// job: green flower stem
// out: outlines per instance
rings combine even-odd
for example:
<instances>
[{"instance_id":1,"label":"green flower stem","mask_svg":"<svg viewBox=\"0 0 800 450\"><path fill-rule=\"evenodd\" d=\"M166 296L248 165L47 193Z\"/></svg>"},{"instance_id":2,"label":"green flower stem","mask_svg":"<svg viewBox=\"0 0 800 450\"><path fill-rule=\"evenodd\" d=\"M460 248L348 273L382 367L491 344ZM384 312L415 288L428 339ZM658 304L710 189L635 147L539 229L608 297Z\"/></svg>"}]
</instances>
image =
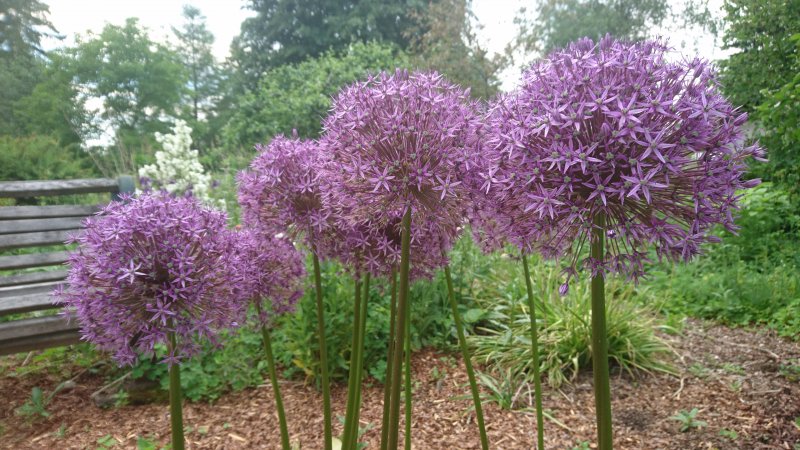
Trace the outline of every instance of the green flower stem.
<instances>
[{"instance_id":1,"label":"green flower stem","mask_svg":"<svg viewBox=\"0 0 800 450\"><path fill-rule=\"evenodd\" d=\"M522 260L526 285L529 312L531 340L535 398L535 405L537 421L537 441L539 450L544 450L544 422L542 400L542 393L540 369L540 363L538 343L538 335L536 314L533 289L530 274L528 263L528 256L523 251L521 255Z\"/></svg>"},{"instance_id":2,"label":"green flower stem","mask_svg":"<svg viewBox=\"0 0 800 450\"><path fill-rule=\"evenodd\" d=\"M404 385L405 389L404 396L405 423L404 450L411 450L411 428L412 410L411 361L410 326L411 322L410 307L410 299L407 299L406 306L406 315L407 319L405 324L404 357Z\"/></svg>"},{"instance_id":3,"label":"green flower stem","mask_svg":"<svg viewBox=\"0 0 800 450\"><path fill-rule=\"evenodd\" d=\"M185 450L185 443L183 429L182 400L183 400L181 387L180 374L180 365L176 363L169 366L169 387L171 432L172 438L172 450ZM174 332L168 332L168 336L170 352L173 352L177 345L176 337Z\"/></svg>"},{"instance_id":4,"label":"green flower stem","mask_svg":"<svg viewBox=\"0 0 800 450\"><path fill-rule=\"evenodd\" d=\"M271 343L271 338L269 329L266 325L262 325L261 329L270 380L273 389L278 417L281 436L282 450L291 450L289 438L287 422L280 388L278 381L277 372L274 360ZM260 301L256 301L255 303L258 314L261 316L262 312Z\"/></svg>"},{"instance_id":5,"label":"green flower stem","mask_svg":"<svg viewBox=\"0 0 800 450\"><path fill-rule=\"evenodd\" d=\"M467 372L476 413L476 417L479 429L482 448L484 450L488 450L489 446L485 426L480 396L469 351L466 340L462 321L455 298L451 274L449 265L445 265L444 268L449 300L453 315L460 347Z\"/></svg>"},{"instance_id":6,"label":"green flower stem","mask_svg":"<svg viewBox=\"0 0 800 450\"><path fill-rule=\"evenodd\" d=\"M592 328L592 355L598 443L598 450L612 450L613 444L610 385L609 378L608 351L604 286L604 275L600 273L593 276L591 282ZM591 257L597 261L602 261L604 257L605 216L602 212L595 215L593 234L591 245Z\"/></svg>"},{"instance_id":7,"label":"green flower stem","mask_svg":"<svg viewBox=\"0 0 800 450\"><path fill-rule=\"evenodd\" d=\"M348 382L348 392L342 444L342 450L349 450L352 439L352 425L354 414L357 387L356 383L357 376L358 352L360 333L359 327L361 322L360 318L361 310L361 279L360 274L356 273L354 282L354 286L353 327Z\"/></svg>"},{"instance_id":8,"label":"green flower stem","mask_svg":"<svg viewBox=\"0 0 800 450\"><path fill-rule=\"evenodd\" d=\"M364 352L366 329L366 323L368 310L370 279L370 275L368 271L364 278L364 293L362 299L361 321L359 331L360 335L359 339L357 377L357 385L355 407L354 411L353 430L351 431L352 441L350 446L351 450L356 450L357 448L360 414L360 410L362 395L362 384L364 361Z\"/></svg>"},{"instance_id":9,"label":"green flower stem","mask_svg":"<svg viewBox=\"0 0 800 450\"><path fill-rule=\"evenodd\" d=\"M317 330L319 345L319 352L323 397L324 431L324 446L325 450L332 450L331 406L326 341L325 337L324 308L322 294L320 262L315 249L312 249L314 270L317 313Z\"/></svg>"},{"instance_id":10,"label":"green flower stem","mask_svg":"<svg viewBox=\"0 0 800 450\"><path fill-rule=\"evenodd\" d=\"M409 287L410 245L411 212L409 208L403 216L401 224L401 255L397 312L397 332L394 344L392 368L389 428L387 449L393 450L397 449L399 429L400 397L400 388L403 347L405 340L406 321L410 319L407 315L407 303Z\"/></svg>"},{"instance_id":11,"label":"green flower stem","mask_svg":"<svg viewBox=\"0 0 800 450\"><path fill-rule=\"evenodd\" d=\"M397 298L397 268L393 266L391 270L391 289L390 312L390 326L387 353L387 364L385 374L384 386L383 409L381 432L381 450L387 450L388 422L389 417L391 378L392 368L392 353L394 346L396 320Z\"/></svg>"}]
</instances>

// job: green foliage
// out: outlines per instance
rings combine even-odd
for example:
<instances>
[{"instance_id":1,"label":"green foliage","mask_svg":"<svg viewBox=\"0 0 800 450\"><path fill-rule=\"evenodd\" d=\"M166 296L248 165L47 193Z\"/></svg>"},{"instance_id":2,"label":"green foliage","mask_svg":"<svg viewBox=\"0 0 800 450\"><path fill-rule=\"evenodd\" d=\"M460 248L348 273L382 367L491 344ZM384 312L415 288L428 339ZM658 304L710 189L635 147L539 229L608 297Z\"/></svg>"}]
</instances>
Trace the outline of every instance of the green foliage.
<instances>
[{"instance_id":1,"label":"green foliage","mask_svg":"<svg viewBox=\"0 0 800 450\"><path fill-rule=\"evenodd\" d=\"M775 181L782 184L790 193L794 199L795 213L799 210L800 200L800 34L795 34L788 39L795 45L795 53L793 62L782 70L788 70L790 79L786 83L775 90L767 93L763 103L758 108L756 112L756 118L760 121L757 135L761 144L767 148L769 160L766 176Z\"/></svg>"},{"instance_id":2,"label":"green foliage","mask_svg":"<svg viewBox=\"0 0 800 450\"><path fill-rule=\"evenodd\" d=\"M779 89L791 81L797 72L793 67L798 50L796 44L791 40L791 36L800 30L800 2L780 0L725 0L724 5L726 26L723 37L723 48L736 50L728 59L721 62L723 87L726 94L734 104L743 106L745 110L751 112L764 102L765 96Z\"/></svg>"},{"instance_id":3,"label":"green foliage","mask_svg":"<svg viewBox=\"0 0 800 450\"><path fill-rule=\"evenodd\" d=\"M217 349L207 344L201 354L181 364L181 384L184 396L192 401L217 399L220 395L231 390L240 390L262 383L264 379L262 373L266 368L263 356L263 351L260 333L252 328L246 327L236 331L225 332L220 338L225 345ZM169 384L167 367L159 361L164 354L165 348L157 348L156 356L151 358L141 357L133 369L133 379L142 378L159 382L163 390L168 390Z\"/></svg>"},{"instance_id":4,"label":"green foliage","mask_svg":"<svg viewBox=\"0 0 800 450\"><path fill-rule=\"evenodd\" d=\"M113 436L107 434L97 439L96 443L98 444L95 450L107 450L112 448L116 446L118 442Z\"/></svg>"},{"instance_id":5,"label":"green foliage","mask_svg":"<svg viewBox=\"0 0 800 450\"><path fill-rule=\"evenodd\" d=\"M495 402L502 410L511 410L520 409L520 401L527 409L527 400L526 396L530 391L529 385L524 374L515 373L513 369L509 367L507 368L498 370L498 375L494 376L488 373L478 372L477 375L478 382L483 386L485 392L481 393L481 402Z\"/></svg>"},{"instance_id":6,"label":"green foliage","mask_svg":"<svg viewBox=\"0 0 800 450\"><path fill-rule=\"evenodd\" d=\"M330 106L331 98L342 87L363 77L369 72L374 72L408 66L407 57L393 46L375 43L363 44L358 43L351 46L341 53L330 51L317 58L292 65L281 66L267 71L263 76L255 91L247 93L238 100L236 110L224 130L225 141L228 147L250 147L259 142L267 142L276 134L290 135L295 128L301 137L316 137L320 132L320 123L327 113Z\"/></svg>"},{"instance_id":7,"label":"green foliage","mask_svg":"<svg viewBox=\"0 0 800 450\"><path fill-rule=\"evenodd\" d=\"M176 51L188 74L188 87L185 93L183 118L186 119L193 131L193 140L202 153L211 143L213 134L216 130L209 126L209 120L214 113L214 98L219 91L220 71L211 50L214 40L214 36L206 27L206 17L202 15L199 9L190 5L184 5L183 10L184 23L181 28L171 28L178 40Z\"/></svg>"},{"instance_id":8,"label":"green foliage","mask_svg":"<svg viewBox=\"0 0 800 450\"><path fill-rule=\"evenodd\" d=\"M102 99L103 107L94 120L106 120L115 128L117 142L129 146L141 145L141 136L150 136L154 131L167 132L166 126L163 122L163 117L174 113L181 100L187 81L187 74L177 54L162 44L151 39L146 30L139 25L137 19L128 18L123 26L107 24L99 34L91 34L79 40L77 46L68 50L74 76L85 95Z\"/></svg>"},{"instance_id":9,"label":"green foliage","mask_svg":"<svg viewBox=\"0 0 800 450\"><path fill-rule=\"evenodd\" d=\"M800 337L800 282L796 272L800 264L800 255L796 250L800 234L800 214L791 201L789 194L777 185L765 183L744 193L738 224L742 227L738 235L721 233L722 243L708 246L707 255L688 265L656 265L650 272L651 278L646 283L664 295L663 309L668 312L716 320L731 325L763 324L772 327L782 335L794 338Z\"/></svg>"},{"instance_id":10,"label":"green foliage","mask_svg":"<svg viewBox=\"0 0 800 450\"><path fill-rule=\"evenodd\" d=\"M85 152L75 146L63 147L57 138L44 135L23 137L0 136L0 180L37 180L83 178L91 177L97 175L91 160Z\"/></svg>"},{"instance_id":11,"label":"green foliage","mask_svg":"<svg viewBox=\"0 0 800 450\"><path fill-rule=\"evenodd\" d=\"M20 98L13 103L13 130L8 130L9 134L18 136L37 135L54 135L62 145L78 145L81 141L81 135L88 130L88 118L84 106L84 99L80 98L76 88L72 83L72 75L68 66L69 60L60 52L51 52L38 70L42 73L37 77L39 81L31 88L27 95Z\"/></svg>"},{"instance_id":12,"label":"green foliage","mask_svg":"<svg viewBox=\"0 0 800 450\"><path fill-rule=\"evenodd\" d=\"M424 10L427 2L419 0L360 0L356 2L343 3L337 0L250 0L247 7L256 12L256 16L245 19L241 26L241 32L232 45L232 59L246 86L253 90L261 76L269 70L288 64L296 64L308 58L315 58L329 51L344 52L353 44L375 41L393 44L405 49L408 41L406 31L414 23L409 14L414 9Z\"/></svg>"},{"instance_id":13,"label":"green foliage","mask_svg":"<svg viewBox=\"0 0 800 450\"><path fill-rule=\"evenodd\" d=\"M738 434L735 430L731 430L726 428L722 428L718 433L720 436L725 437L732 440L737 440L738 438Z\"/></svg>"},{"instance_id":14,"label":"green foliage","mask_svg":"<svg viewBox=\"0 0 800 450\"><path fill-rule=\"evenodd\" d=\"M21 99L31 94L34 88L41 79L45 64L41 59L30 55L21 55L16 57L0 58L0 134L17 134L19 124L15 117L15 103Z\"/></svg>"},{"instance_id":15,"label":"green foliage","mask_svg":"<svg viewBox=\"0 0 800 450\"><path fill-rule=\"evenodd\" d=\"M591 304L589 278L585 277L572 283L569 294L562 298L557 292L562 279L559 268L554 265L534 259L531 267L539 325L540 368L542 373L546 373L549 384L554 387L575 378L580 370L591 366ZM532 362L529 335L529 312L526 305L524 280L521 274L521 262L507 255L491 255L491 272L477 280L479 284L474 294L475 302L489 311L489 318L476 329L479 333L468 338L473 347L476 360L495 365L502 370L510 368L516 373L524 373L529 380L532 375ZM636 371L655 371L671 373L672 369L662 360L671 350L654 332L657 327L653 309L639 306L637 299L652 299L653 293L624 280L609 277L606 281L609 358L622 370L632 374Z\"/></svg>"},{"instance_id":16,"label":"green foliage","mask_svg":"<svg viewBox=\"0 0 800 450\"><path fill-rule=\"evenodd\" d=\"M533 19L526 17L524 13L516 21L520 28L519 44L526 50L546 54L582 37L599 38L608 33L617 38L629 40L636 40L645 37L652 27L660 24L669 14L669 2L662 0L546 0L538 3Z\"/></svg>"},{"instance_id":17,"label":"green foliage","mask_svg":"<svg viewBox=\"0 0 800 450\"><path fill-rule=\"evenodd\" d=\"M46 418L50 416L50 413L46 409L52 396L45 397L42 390L38 387L32 388L31 396L22 406L18 407L15 411L16 414L30 418Z\"/></svg>"},{"instance_id":18,"label":"green foliage","mask_svg":"<svg viewBox=\"0 0 800 450\"><path fill-rule=\"evenodd\" d=\"M103 119L111 120L115 125L136 128L158 119L159 115L171 112L180 99L186 79L186 75L175 52L152 40L136 19L128 19L124 26L106 25L99 35L90 35L73 50L76 74L81 83L89 89L89 95L104 99ZM129 86L137 86L132 92Z\"/></svg>"},{"instance_id":19,"label":"green foliage","mask_svg":"<svg viewBox=\"0 0 800 450\"><path fill-rule=\"evenodd\" d=\"M334 380L345 380L348 374L352 331L353 297L353 283L350 277L344 274L341 266L333 263L322 263L323 297L325 301L325 324L330 378ZM320 368L316 349L316 312L313 291L309 286L304 297L298 303L296 313L282 317L273 333L275 356L289 376L301 376L316 382ZM443 279L438 277L432 282L419 282L411 286L410 295L412 314L411 331L412 347L417 348L428 345L445 346L453 342L450 328L455 327L450 316ZM385 376L390 314L390 294L388 281L377 279L372 283L366 323L366 335L371 337L365 341L364 356L364 366L367 373L382 382Z\"/></svg>"},{"instance_id":20,"label":"green foliage","mask_svg":"<svg viewBox=\"0 0 800 450\"><path fill-rule=\"evenodd\" d=\"M473 24L476 20L468 0L440 0L430 4L426 10L414 15L417 26L408 33L410 38L409 52L413 54L414 66L433 69L445 74L451 81L471 89L471 95L477 98L488 99L497 93L499 82L497 76L506 63L504 58L497 56L489 58L487 51L479 45Z\"/></svg>"},{"instance_id":21,"label":"green foliage","mask_svg":"<svg viewBox=\"0 0 800 450\"><path fill-rule=\"evenodd\" d=\"M23 55L30 56L45 53L41 47L41 41L42 37L57 36L56 30L47 17L50 8L43 2L38 0L4 0L0 5L0 61L4 61L8 58L14 58Z\"/></svg>"},{"instance_id":22,"label":"green foliage","mask_svg":"<svg viewBox=\"0 0 800 450\"><path fill-rule=\"evenodd\" d=\"M670 418L680 423L680 432L686 432L696 428L701 428L707 426L707 422L699 420L696 418L699 412L698 408L694 408L690 411L686 411L682 410Z\"/></svg>"}]
</instances>

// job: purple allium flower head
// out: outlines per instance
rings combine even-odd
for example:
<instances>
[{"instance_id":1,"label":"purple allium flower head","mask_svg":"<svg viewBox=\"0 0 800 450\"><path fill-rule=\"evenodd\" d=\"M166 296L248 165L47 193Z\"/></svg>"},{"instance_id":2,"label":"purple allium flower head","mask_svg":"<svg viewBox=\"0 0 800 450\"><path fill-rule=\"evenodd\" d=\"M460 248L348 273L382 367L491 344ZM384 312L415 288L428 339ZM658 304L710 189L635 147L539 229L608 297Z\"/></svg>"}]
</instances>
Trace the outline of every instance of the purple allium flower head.
<instances>
[{"instance_id":1,"label":"purple allium flower head","mask_svg":"<svg viewBox=\"0 0 800 450\"><path fill-rule=\"evenodd\" d=\"M137 352L152 353L156 344L167 343L167 333L174 330L179 344L166 357L165 362L172 363L191 355L199 348L198 338L210 338L213 343L218 330L232 326L245 302L236 286L242 283L242 272L231 257L234 247L233 233L226 229L226 214L202 206L196 199L158 194L148 194L137 197L124 196L120 201L110 203L100 214L85 221L85 230L71 240L80 246L69 257L70 269L66 286L55 293L55 300L76 312L84 339L113 354L119 364L133 364Z\"/></svg>"},{"instance_id":2,"label":"purple allium flower head","mask_svg":"<svg viewBox=\"0 0 800 450\"><path fill-rule=\"evenodd\" d=\"M235 233L237 242L236 251L237 265L244 270L243 283L247 298L259 303L259 319L262 325L269 325L273 316L293 312L297 300L303 295L303 281L305 274L304 258L287 238L271 238L259 231L244 229Z\"/></svg>"},{"instance_id":3,"label":"purple allium flower head","mask_svg":"<svg viewBox=\"0 0 800 450\"><path fill-rule=\"evenodd\" d=\"M456 234L464 216L463 206L470 194L463 181L470 168L477 139L474 131L480 118L466 91L450 83L437 73L412 73L399 70L392 74L382 73L343 89L335 99L330 113L324 122L323 148L327 150L329 159L327 166L332 186L332 204L337 204L351 222L362 223L377 231L392 224L410 208L413 212L412 227L428 223L438 228L438 233L452 237Z\"/></svg>"},{"instance_id":4,"label":"purple allium flower head","mask_svg":"<svg viewBox=\"0 0 800 450\"><path fill-rule=\"evenodd\" d=\"M401 246L401 216L397 215L380 228L376 228L374 223L364 222L354 224L347 222L341 226L328 228L333 232L327 233L322 247L329 251L325 256L339 260L357 275L364 272L368 272L375 276L386 276L390 274L392 267L398 268L400 262ZM429 221L425 221L412 226L411 245L411 279L432 277L436 269L441 267L447 263L446 252L452 245L448 240L449 236L439 233L439 227Z\"/></svg>"},{"instance_id":5,"label":"purple allium flower head","mask_svg":"<svg viewBox=\"0 0 800 450\"><path fill-rule=\"evenodd\" d=\"M582 245L590 240L593 217L602 212L606 218L607 251L603 261L582 260L595 273L623 273L635 279L642 274L648 246L653 245L659 258L685 261L698 254L703 243L717 240L708 233L716 223L734 231L733 217L739 197L738 190L758 185L758 180L743 181L747 157L763 158L763 152L756 146L747 146L741 129L747 118L720 94L713 67L701 59L671 62L665 58L669 48L659 40L628 44L607 37L597 43L585 38L535 64L525 72L520 90L499 98L491 109L488 121L487 153L492 166L484 173L488 195L508 221L508 240L527 251L537 249L550 258L570 254L567 279L574 275Z\"/></svg>"},{"instance_id":6,"label":"purple allium flower head","mask_svg":"<svg viewBox=\"0 0 800 450\"><path fill-rule=\"evenodd\" d=\"M330 212L323 206L323 199L320 174L320 153L316 142L276 136L267 146L259 145L255 147L261 152L251 163L250 170L240 173L238 178L239 190L239 202L242 208L243 222L250 227L257 227L269 235L285 233L293 237L304 234L309 240L328 225Z\"/></svg>"}]
</instances>

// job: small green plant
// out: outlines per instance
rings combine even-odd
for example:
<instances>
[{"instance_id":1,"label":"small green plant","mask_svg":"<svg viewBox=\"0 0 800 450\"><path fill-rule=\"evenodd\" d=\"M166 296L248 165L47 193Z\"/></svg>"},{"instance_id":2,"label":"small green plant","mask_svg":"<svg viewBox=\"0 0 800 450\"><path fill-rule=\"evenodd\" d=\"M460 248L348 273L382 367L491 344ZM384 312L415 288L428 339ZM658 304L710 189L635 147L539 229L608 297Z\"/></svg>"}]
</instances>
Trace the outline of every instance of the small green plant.
<instances>
[{"instance_id":1,"label":"small green plant","mask_svg":"<svg viewBox=\"0 0 800 450\"><path fill-rule=\"evenodd\" d=\"M525 378L525 376L514 372L510 367L505 370L498 371L498 378L483 372L477 372L478 382L490 392L486 393L482 393L482 400L496 403L501 409L508 410L520 409L520 398L530 391L530 387ZM524 407L528 407L526 403Z\"/></svg>"},{"instance_id":2,"label":"small green plant","mask_svg":"<svg viewBox=\"0 0 800 450\"><path fill-rule=\"evenodd\" d=\"M165 450L172 446L163 447L159 447L154 437L150 436L137 436L137 440L136 445L137 450Z\"/></svg>"},{"instance_id":3,"label":"small green plant","mask_svg":"<svg viewBox=\"0 0 800 450\"><path fill-rule=\"evenodd\" d=\"M440 370L438 366L434 366L431 370L431 376L432 380L436 385L437 389L441 387L442 383L447 375L447 369L441 369Z\"/></svg>"},{"instance_id":4,"label":"small green plant","mask_svg":"<svg viewBox=\"0 0 800 450\"><path fill-rule=\"evenodd\" d=\"M708 377L709 371L706 367L699 363L696 362L688 367L688 371L694 376L702 379Z\"/></svg>"},{"instance_id":5,"label":"small green plant","mask_svg":"<svg viewBox=\"0 0 800 450\"><path fill-rule=\"evenodd\" d=\"M800 381L800 360L793 360L795 361L785 364L781 364L779 367L779 373L785 378L789 381L794 382Z\"/></svg>"},{"instance_id":6,"label":"small green plant","mask_svg":"<svg viewBox=\"0 0 800 450\"><path fill-rule=\"evenodd\" d=\"M720 430L718 434L723 437L725 437L729 439L734 440L738 439L738 434L736 431L725 428L724 428Z\"/></svg>"},{"instance_id":7,"label":"small green plant","mask_svg":"<svg viewBox=\"0 0 800 450\"><path fill-rule=\"evenodd\" d=\"M742 380L737 379L731 382L730 385L731 390L735 392L740 392L742 388L743 384Z\"/></svg>"},{"instance_id":8,"label":"small green plant","mask_svg":"<svg viewBox=\"0 0 800 450\"><path fill-rule=\"evenodd\" d=\"M54 433L54 434L56 438L63 439L66 435L67 428L66 424L62 423L59 427Z\"/></svg>"},{"instance_id":9,"label":"small green plant","mask_svg":"<svg viewBox=\"0 0 800 450\"><path fill-rule=\"evenodd\" d=\"M561 269L556 264L533 258L530 270L533 280L536 315L541 324L539 331L540 372L547 375L547 381L554 388L575 379L582 370L592 368L590 280L586 277L575 281L566 296L559 295L559 287L563 280ZM476 303L489 311L474 333L467 338L474 350L474 357L499 367L512 368L516 374L524 374L529 382L533 382L533 359L531 355L530 324L527 303L521 299L527 298L524 277L516 276L519 271L514 261L499 255L485 256L491 268L486 275L477 275L472 294ZM640 304L652 304L657 300L655 294L643 287L637 287L619 278L609 276L606 282L607 292L613 292L613 299L606 307L609 338L609 362L621 371L634 375L640 372L658 372L674 374L675 370L666 360L673 351L655 332L659 324L655 309Z\"/></svg>"},{"instance_id":10,"label":"small green plant","mask_svg":"<svg viewBox=\"0 0 800 450\"><path fill-rule=\"evenodd\" d=\"M374 424L370 422L363 427L358 426L357 436L357 440L360 440L363 434L374 428ZM357 450L361 450L367 447L367 444L359 441L355 446L357 446ZM334 443L333 448L336 450L337 446L337 441L341 449L341 442L339 438L335 437L333 439ZM341 415L336 415L337 419L341 425L344 425L345 417Z\"/></svg>"},{"instance_id":11,"label":"small green plant","mask_svg":"<svg viewBox=\"0 0 800 450\"><path fill-rule=\"evenodd\" d=\"M737 364L731 363L724 363L721 367L726 373L738 375L745 375L745 371L743 367Z\"/></svg>"},{"instance_id":12,"label":"small green plant","mask_svg":"<svg viewBox=\"0 0 800 450\"><path fill-rule=\"evenodd\" d=\"M96 441L98 445L97 450L107 450L113 448L118 443L116 439L112 436L107 434Z\"/></svg>"},{"instance_id":13,"label":"small green plant","mask_svg":"<svg viewBox=\"0 0 800 450\"><path fill-rule=\"evenodd\" d=\"M590 445L588 441L582 441L575 446L570 450L590 450Z\"/></svg>"},{"instance_id":14,"label":"small green plant","mask_svg":"<svg viewBox=\"0 0 800 450\"><path fill-rule=\"evenodd\" d=\"M30 398L21 406L16 409L16 414L30 418L38 417L45 418L49 417L50 415L46 408L52 396L45 397L40 387L33 387L32 389Z\"/></svg>"},{"instance_id":15,"label":"small green plant","mask_svg":"<svg viewBox=\"0 0 800 450\"><path fill-rule=\"evenodd\" d=\"M693 429L700 428L707 426L707 422L699 420L696 418L699 412L698 408L694 408L688 412L683 410L682 410L670 418L671 419L679 422L681 426L680 431L682 432L686 432Z\"/></svg>"}]
</instances>

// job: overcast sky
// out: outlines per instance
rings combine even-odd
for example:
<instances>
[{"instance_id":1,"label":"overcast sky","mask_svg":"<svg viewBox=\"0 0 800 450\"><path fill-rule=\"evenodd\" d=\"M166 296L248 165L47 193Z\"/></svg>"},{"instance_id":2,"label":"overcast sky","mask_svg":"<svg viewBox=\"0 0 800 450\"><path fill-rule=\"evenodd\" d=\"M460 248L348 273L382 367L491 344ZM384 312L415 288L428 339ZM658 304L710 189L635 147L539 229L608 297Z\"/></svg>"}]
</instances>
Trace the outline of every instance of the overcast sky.
<instances>
[{"instance_id":1,"label":"overcast sky","mask_svg":"<svg viewBox=\"0 0 800 450\"><path fill-rule=\"evenodd\" d=\"M244 8L245 0L44 0L50 7L50 19L60 33L67 37L63 41L49 40L45 42L46 47L53 48L62 45L72 45L76 34L91 30L98 33L106 23L121 24L129 17L138 17L142 25L149 29L154 39L164 40L173 39L170 26L179 26L182 22L182 6L189 3L199 8L206 17L208 27L216 39L213 49L215 56L222 61L228 54L231 41L238 34L241 21L254 13ZM522 0L473 0L473 10L480 23L479 38L484 46L491 52L502 52L518 31L512 22L516 13L528 1ZM680 48L686 43L690 49L711 60L723 56L712 40L694 37L681 33L680 37L672 36L672 44ZM518 68L509 68L501 76L504 89L512 88L519 73ZM712 7L720 7L722 0L711 0ZM665 29L662 34L674 34Z\"/></svg>"}]
</instances>

